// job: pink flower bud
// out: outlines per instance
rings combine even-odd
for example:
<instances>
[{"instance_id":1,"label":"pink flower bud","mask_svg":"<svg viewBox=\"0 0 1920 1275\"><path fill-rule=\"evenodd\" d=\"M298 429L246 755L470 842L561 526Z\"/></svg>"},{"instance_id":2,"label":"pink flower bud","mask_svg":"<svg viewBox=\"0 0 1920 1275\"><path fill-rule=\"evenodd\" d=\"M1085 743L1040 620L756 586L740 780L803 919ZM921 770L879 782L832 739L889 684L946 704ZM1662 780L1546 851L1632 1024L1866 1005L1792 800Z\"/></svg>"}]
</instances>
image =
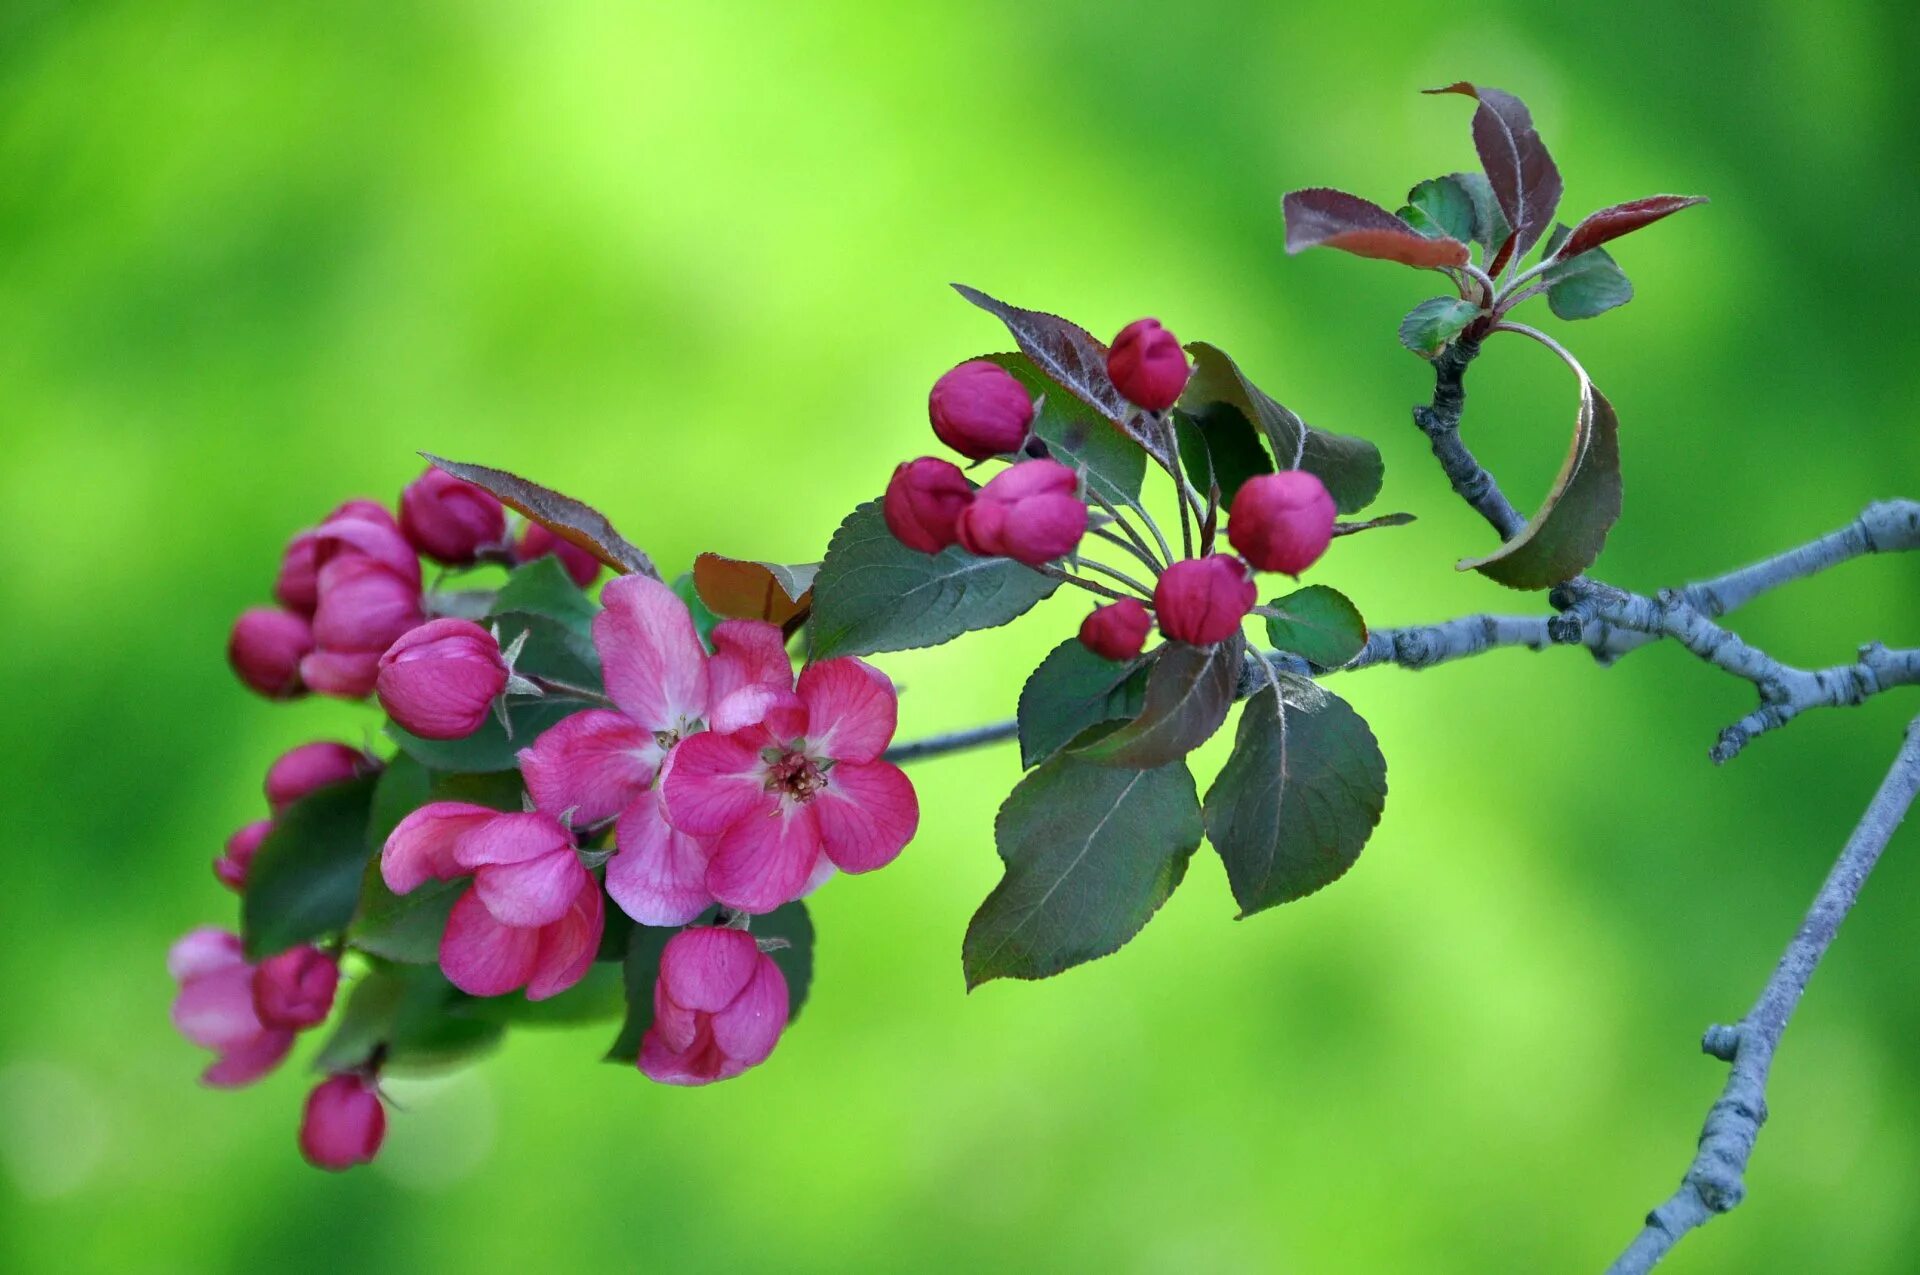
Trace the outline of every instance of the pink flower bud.
<instances>
[{"instance_id":1,"label":"pink flower bud","mask_svg":"<svg viewBox=\"0 0 1920 1275\"><path fill-rule=\"evenodd\" d=\"M334 1074L313 1089L306 1102L299 1131L299 1145L304 1158L317 1168L337 1172L372 1161L383 1141L386 1124L384 1109L372 1081L355 1073Z\"/></svg>"},{"instance_id":2,"label":"pink flower bud","mask_svg":"<svg viewBox=\"0 0 1920 1275\"><path fill-rule=\"evenodd\" d=\"M1118 661L1129 660L1140 654L1152 625L1152 616L1142 603L1132 598L1124 599L1099 607L1084 620L1079 631L1079 639L1089 650L1106 659Z\"/></svg>"},{"instance_id":3,"label":"pink flower bud","mask_svg":"<svg viewBox=\"0 0 1920 1275\"><path fill-rule=\"evenodd\" d=\"M400 528L415 549L447 565L472 564L480 550L500 545L506 538L506 518L502 503L491 493L437 468L430 468L402 492L400 507Z\"/></svg>"},{"instance_id":4,"label":"pink flower bud","mask_svg":"<svg viewBox=\"0 0 1920 1275\"><path fill-rule=\"evenodd\" d=\"M1169 637L1194 645L1212 645L1233 636L1258 597L1251 573L1244 562L1231 554L1214 554L1203 558L1182 560L1169 565L1155 588L1155 609L1162 632Z\"/></svg>"},{"instance_id":5,"label":"pink flower bud","mask_svg":"<svg viewBox=\"0 0 1920 1275\"><path fill-rule=\"evenodd\" d=\"M321 1024L331 1011L339 979L339 968L335 959L311 945L302 945L266 959L254 969L251 987L256 1013L263 1024L270 1028L297 1031Z\"/></svg>"},{"instance_id":6,"label":"pink flower bud","mask_svg":"<svg viewBox=\"0 0 1920 1275\"><path fill-rule=\"evenodd\" d=\"M1107 365L1109 376L1124 397L1138 406L1161 412L1172 406L1184 391L1190 375L1190 366L1177 338L1152 318L1143 318L1128 325L1116 336L1108 354Z\"/></svg>"},{"instance_id":7,"label":"pink flower bud","mask_svg":"<svg viewBox=\"0 0 1920 1275\"><path fill-rule=\"evenodd\" d=\"M321 788L344 782L368 772L373 766L366 755L342 743L318 741L292 748L275 761L268 770L265 781L265 796L276 814L292 803Z\"/></svg>"},{"instance_id":8,"label":"pink flower bud","mask_svg":"<svg viewBox=\"0 0 1920 1275\"><path fill-rule=\"evenodd\" d=\"M789 1000L786 981L777 964L760 950L750 933L732 929L693 926L674 935L664 947L654 994L655 1020L642 1039L638 1066L650 1078L666 1084L699 1085L736 1076L769 1056L788 1020Z\"/></svg>"},{"instance_id":9,"label":"pink flower bud","mask_svg":"<svg viewBox=\"0 0 1920 1275\"><path fill-rule=\"evenodd\" d=\"M300 662L315 646L310 622L293 611L262 607L247 610L236 620L228 642L228 660L237 675L249 688L271 699L289 699L301 693Z\"/></svg>"},{"instance_id":10,"label":"pink flower bud","mask_svg":"<svg viewBox=\"0 0 1920 1275\"><path fill-rule=\"evenodd\" d=\"M1074 470L1054 460L1036 459L1012 465L981 488L957 521L958 541L969 552L979 556L1005 556L1035 567L1067 554L1077 546L1087 527L1088 513L1077 494L1078 478Z\"/></svg>"},{"instance_id":11,"label":"pink flower bud","mask_svg":"<svg viewBox=\"0 0 1920 1275\"><path fill-rule=\"evenodd\" d=\"M235 1087L251 1083L273 1070L292 1048L294 1033L262 1024L255 1009L252 992L253 968L244 961L239 936L207 927L190 932L168 950L167 968L180 987L170 1013L175 1026L187 1040L218 1055L203 1073L203 1082L216 1087Z\"/></svg>"},{"instance_id":12,"label":"pink flower bud","mask_svg":"<svg viewBox=\"0 0 1920 1275\"><path fill-rule=\"evenodd\" d=\"M515 561L526 563L550 553L557 557L570 578L583 590L593 584L601 572L602 564L593 554L568 541L541 524L528 522L514 548Z\"/></svg>"},{"instance_id":13,"label":"pink flower bud","mask_svg":"<svg viewBox=\"0 0 1920 1275\"><path fill-rule=\"evenodd\" d=\"M883 499L883 516L894 537L907 547L926 554L934 554L958 542L957 520L973 499L973 487L957 466L938 458L924 457L897 466Z\"/></svg>"},{"instance_id":14,"label":"pink flower bud","mask_svg":"<svg viewBox=\"0 0 1920 1275\"><path fill-rule=\"evenodd\" d=\"M225 843L224 852L213 864L215 874L220 881L236 893L243 893L250 867L263 840L272 828L272 821L263 819L249 823L232 834Z\"/></svg>"},{"instance_id":15,"label":"pink flower bud","mask_svg":"<svg viewBox=\"0 0 1920 1275\"><path fill-rule=\"evenodd\" d=\"M402 635L423 622L417 577L411 582L372 557L355 553L329 560L319 574L319 603L313 623L316 650L301 662L301 678L312 690L348 698L361 698L375 689L379 656Z\"/></svg>"},{"instance_id":16,"label":"pink flower bud","mask_svg":"<svg viewBox=\"0 0 1920 1275\"><path fill-rule=\"evenodd\" d=\"M381 503L370 498L353 498L342 503L329 513L323 523L345 518L371 522L396 530L397 524L391 512Z\"/></svg>"},{"instance_id":17,"label":"pink flower bud","mask_svg":"<svg viewBox=\"0 0 1920 1275\"><path fill-rule=\"evenodd\" d=\"M377 688L380 703L399 726L421 738L446 740L465 738L483 725L493 702L504 690L509 674L496 638L480 625L466 619L444 618L428 622L405 633L380 657Z\"/></svg>"},{"instance_id":18,"label":"pink flower bud","mask_svg":"<svg viewBox=\"0 0 1920 1275\"><path fill-rule=\"evenodd\" d=\"M1024 446L1034 413L1034 401L1020 382L1001 366L986 360L973 360L956 366L937 380L928 398L931 422L937 437L960 454L976 460L1016 452Z\"/></svg>"},{"instance_id":19,"label":"pink flower bud","mask_svg":"<svg viewBox=\"0 0 1920 1275\"><path fill-rule=\"evenodd\" d=\"M1334 502L1319 477L1298 469L1257 476L1243 483L1232 503L1227 534L1232 545L1256 568L1298 576L1321 557L1331 541L1337 512Z\"/></svg>"},{"instance_id":20,"label":"pink flower bud","mask_svg":"<svg viewBox=\"0 0 1920 1275\"><path fill-rule=\"evenodd\" d=\"M418 592L421 582L419 555L390 517L379 511L380 519L357 512L333 517L314 531L314 561L320 573L316 580L319 605L324 607L326 586L325 569L336 561L365 559L383 566Z\"/></svg>"},{"instance_id":21,"label":"pink flower bud","mask_svg":"<svg viewBox=\"0 0 1920 1275\"><path fill-rule=\"evenodd\" d=\"M274 588L274 597L288 610L310 618L317 603L316 533L310 529L299 533L286 546Z\"/></svg>"}]
</instances>

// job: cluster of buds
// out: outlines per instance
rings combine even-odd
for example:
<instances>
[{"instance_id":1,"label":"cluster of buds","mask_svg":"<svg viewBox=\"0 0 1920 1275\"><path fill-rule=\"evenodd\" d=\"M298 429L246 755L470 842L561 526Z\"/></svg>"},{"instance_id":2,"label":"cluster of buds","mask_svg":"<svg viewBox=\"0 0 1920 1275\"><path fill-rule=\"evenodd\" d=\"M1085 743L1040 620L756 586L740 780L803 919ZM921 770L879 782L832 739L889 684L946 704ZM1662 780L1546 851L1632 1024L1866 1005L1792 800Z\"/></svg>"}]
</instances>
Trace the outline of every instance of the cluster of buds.
<instances>
[{"instance_id":1,"label":"cluster of buds","mask_svg":"<svg viewBox=\"0 0 1920 1275\"><path fill-rule=\"evenodd\" d=\"M1138 533L1125 512L1102 500L1104 513L1091 512L1085 476L1049 456L1047 445L1032 433L1039 404L1006 368L986 358L964 362L939 378L928 397L932 430L945 445L976 463L998 458L1011 464L978 489L955 463L928 455L898 465L881 502L885 523L901 545L931 555L956 546L972 555L1013 559L1112 599L1088 616L1079 633L1088 650L1122 662L1140 655L1155 623L1168 639L1207 646L1229 639L1257 604L1256 570L1297 576L1323 556L1335 531L1336 504L1319 478L1299 468L1250 477L1233 496L1225 534L1235 553L1214 552L1211 533L1218 514L1215 492L1206 507L1180 468L1166 414L1182 397L1193 371L1178 339L1155 319L1143 318L1123 327L1106 354L1106 370L1115 389L1135 408L1141 430L1166 440L1167 469L1178 486L1185 553L1176 558L1166 538L1136 501L1131 510L1153 532L1159 551ZM1090 529L1142 562L1153 578L1151 585L1084 556L1081 546ZM1187 523L1190 511L1205 529L1196 552Z\"/></svg>"}]
</instances>

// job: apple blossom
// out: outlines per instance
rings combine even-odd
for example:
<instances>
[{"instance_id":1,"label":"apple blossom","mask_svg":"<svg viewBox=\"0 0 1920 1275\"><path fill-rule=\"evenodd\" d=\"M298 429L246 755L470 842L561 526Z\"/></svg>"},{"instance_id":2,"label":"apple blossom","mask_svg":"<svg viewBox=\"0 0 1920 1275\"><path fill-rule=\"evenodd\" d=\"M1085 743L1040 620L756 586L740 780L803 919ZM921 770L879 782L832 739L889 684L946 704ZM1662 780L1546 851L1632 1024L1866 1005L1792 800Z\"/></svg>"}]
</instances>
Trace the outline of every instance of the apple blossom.
<instances>
[{"instance_id":1,"label":"apple blossom","mask_svg":"<svg viewBox=\"0 0 1920 1275\"><path fill-rule=\"evenodd\" d=\"M1154 318L1142 318L1128 325L1116 336L1107 357L1107 368L1110 377L1123 396L1140 407L1162 412L1178 401L1192 373L1178 339Z\"/></svg>"},{"instance_id":2,"label":"apple blossom","mask_svg":"<svg viewBox=\"0 0 1920 1275\"><path fill-rule=\"evenodd\" d=\"M929 395L929 414L934 431L941 440L960 454L976 460L1019 451L1025 443L1034 413L1033 398L1010 372L989 360L973 360L954 367L937 380Z\"/></svg>"},{"instance_id":3,"label":"apple blossom","mask_svg":"<svg viewBox=\"0 0 1920 1275\"><path fill-rule=\"evenodd\" d=\"M729 928L689 927L674 935L665 945L653 994L654 1018L642 1040L637 1065L652 1080L670 1084L697 1085L735 1077L769 1056L789 1018L789 992L785 977L773 959L760 951L751 933Z\"/></svg>"},{"instance_id":4,"label":"apple blossom","mask_svg":"<svg viewBox=\"0 0 1920 1275\"><path fill-rule=\"evenodd\" d=\"M298 1140L303 1157L314 1167L339 1172L374 1159L385 1135L386 1116L373 1080L356 1073L338 1073L321 1082L310 1093L304 1105Z\"/></svg>"},{"instance_id":5,"label":"apple blossom","mask_svg":"<svg viewBox=\"0 0 1920 1275\"><path fill-rule=\"evenodd\" d=\"M1319 477L1301 470L1288 470L1251 477L1241 486L1232 503L1227 531L1229 541L1254 568L1297 576L1324 555L1332 537L1337 513L1334 501Z\"/></svg>"},{"instance_id":6,"label":"apple blossom","mask_svg":"<svg viewBox=\"0 0 1920 1275\"><path fill-rule=\"evenodd\" d=\"M1212 645L1233 635L1257 600L1257 590L1246 564L1231 554L1213 554L1206 557L1175 562L1164 571L1154 591L1155 610L1161 630L1166 636L1195 645Z\"/></svg>"},{"instance_id":7,"label":"apple blossom","mask_svg":"<svg viewBox=\"0 0 1920 1275\"><path fill-rule=\"evenodd\" d=\"M496 637L481 626L466 619L444 618L427 622L404 633L379 657L376 689L381 705L397 724L418 737L441 740L466 738L483 724L494 701L508 685L509 670Z\"/></svg>"},{"instance_id":8,"label":"apple blossom","mask_svg":"<svg viewBox=\"0 0 1920 1275\"><path fill-rule=\"evenodd\" d=\"M203 1083L217 1087L239 1087L255 1081L274 1069L291 1049L295 1032L265 1025L256 1012L253 990L254 967L245 962L238 935L211 928L199 928L187 934L170 948L166 965L181 989L172 1004L172 1023L191 1042L214 1052L218 1057L202 1074Z\"/></svg>"},{"instance_id":9,"label":"apple blossom","mask_svg":"<svg viewBox=\"0 0 1920 1275\"><path fill-rule=\"evenodd\" d=\"M1033 459L1010 466L987 483L960 515L957 525L959 542L970 553L985 557L1008 557L1031 566L1042 566L1075 550L1086 530L1089 513L1077 494L1078 474L1066 465L1047 459Z\"/></svg>"}]
</instances>

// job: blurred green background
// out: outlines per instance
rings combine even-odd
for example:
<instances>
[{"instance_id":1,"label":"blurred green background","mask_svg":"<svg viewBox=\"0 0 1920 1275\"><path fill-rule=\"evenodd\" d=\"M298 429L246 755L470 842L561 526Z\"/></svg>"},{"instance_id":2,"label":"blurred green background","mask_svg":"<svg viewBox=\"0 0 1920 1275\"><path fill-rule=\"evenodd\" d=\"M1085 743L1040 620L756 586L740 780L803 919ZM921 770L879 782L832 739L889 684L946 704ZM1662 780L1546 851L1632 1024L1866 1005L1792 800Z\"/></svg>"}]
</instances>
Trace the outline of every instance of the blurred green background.
<instances>
[{"instance_id":1,"label":"blurred green background","mask_svg":"<svg viewBox=\"0 0 1920 1275\"><path fill-rule=\"evenodd\" d=\"M348 495L393 497L427 449L517 469L595 501L670 568L701 550L805 561L899 458L927 450L925 388L945 366L1006 342L944 286L956 278L1109 332L1144 312L1220 346L1310 420L1375 438L1389 461L1382 508L1416 511L1417 526L1344 541L1318 571L1384 625L1541 604L1451 569L1489 535L1446 491L1406 413L1430 380L1392 333L1437 280L1327 252L1286 260L1277 197L1295 185L1337 184L1392 204L1412 181L1471 164L1467 103L1414 90L1465 77L1522 93L1567 176L1567 213L1662 190L1715 200L1616 246L1641 296L1598 321L1544 325L1575 346L1624 419L1629 503L1599 570L1638 589L1712 572L1840 525L1871 497L1920 494L1910 226L1919 188L1912 5L1483 3L1455 14L1401 4L61 4L19 0L0 13L0 485L16 546L0 575L10 818L0 916L0 1265L9 1270L879 1270L1598 1271L1677 1179L1724 1070L1694 1048L1703 1025L1742 1013L1889 760L1915 696L1809 717L1716 772L1705 749L1751 691L1664 647L1603 671L1575 653L1504 653L1418 675L1380 669L1337 682L1382 738L1394 793L1361 866L1328 893L1240 924L1211 854L1132 947L1054 981L961 991L960 933L997 874L990 822L1018 767L1010 747L920 765L922 834L894 868L823 891L815 996L769 1066L709 1091L672 1091L598 1062L608 1030L521 1034L478 1070L407 1084L378 1167L337 1178L308 1171L294 1151L302 1067L235 1095L196 1087L202 1057L168 1028L167 942L234 909L206 866L230 828L261 813L261 771L287 745L373 729L373 710L321 701L271 707L238 688L221 657L233 614L265 598L284 538ZM1919 1249L1920 830L1899 837L1785 1043L1747 1207L1685 1243L1672 1271L1912 1272ZM1754 607L1742 627L1792 661L1835 663L1863 639L1920 640L1920 559L1866 561ZM1468 433L1523 503L1546 489L1574 414L1572 383L1543 350L1497 341L1473 372ZM903 735L1010 713L1020 678L1084 609L1064 598L1005 630L882 663L905 687Z\"/></svg>"}]
</instances>

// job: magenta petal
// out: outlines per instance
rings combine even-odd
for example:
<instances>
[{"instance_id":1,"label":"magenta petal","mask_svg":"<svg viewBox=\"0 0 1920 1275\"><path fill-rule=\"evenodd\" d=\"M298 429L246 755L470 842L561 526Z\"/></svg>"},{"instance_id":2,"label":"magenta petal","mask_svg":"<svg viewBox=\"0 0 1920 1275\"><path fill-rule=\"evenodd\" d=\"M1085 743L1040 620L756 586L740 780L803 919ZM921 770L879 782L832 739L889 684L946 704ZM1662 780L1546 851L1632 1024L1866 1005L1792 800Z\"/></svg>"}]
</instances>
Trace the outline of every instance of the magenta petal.
<instances>
[{"instance_id":1,"label":"magenta petal","mask_svg":"<svg viewBox=\"0 0 1920 1275\"><path fill-rule=\"evenodd\" d=\"M377 683L380 652L334 651L314 651L302 659L299 666L302 683L317 693L343 698L359 699L371 694Z\"/></svg>"},{"instance_id":2,"label":"magenta petal","mask_svg":"<svg viewBox=\"0 0 1920 1275\"><path fill-rule=\"evenodd\" d=\"M671 1048L655 1025L643 1037L638 1062L641 1071L656 1082L679 1085L702 1085L737 1076L746 1069L744 1064L728 1057L713 1042L710 1024L702 1023L694 1040L681 1051Z\"/></svg>"},{"instance_id":3,"label":"magenta petal","mask_svg":"<svg viewBox=\"0 0 1920 1275\"><path fill-rule=\"evenodd\" d=\"M763 621L731 619L717 624L711 633L714 653L708 665L712 700L716 705L727 696L745 688L754 687L783 691L793 688L793 672L783 633L778 626Z\"/></svg>"},{"instance_id":4,"label":"magenta petal","mask_svg":"<svg viewBox=\"0 0 1920 1275\"><path fill-rule=\"evenodd\" d=\"M777 800L765 791L764 767L757 752L736 738L706 731L681 742L671 752L660 785L669 822L679 830L699 836L713 836L745 816L771 811Z\"/></svg>"},{"instance_id":5,"label":"magenta petal","mask_svg":"<svg viewBox=\"0 0 1920 1275\"><path fill-rule=\"evenodd\" d=\"M589 888L580 890L566 916L539 931L539 944L526 994L530 1001L543 1000L571 988L587 974L598 951L604 929L604 906L600 890L590 882Z\"/></svg>"},{"instance_id":6,"label":"magenta petal","mask_svg":"<svg viewBox=\"0 0 1920 1275\"><path fill-rule=\"evenodd\" d=\"M821 837L810 805L778 806L771 812L742 818L717 839L708 872L708 886L716 900L729 908L755 914L766 913L800 896L806 888L819 857Z\"/></svg>"},{"instance_id":7,"label":"magenta petal","mask_svg":"<svg viewBox=\"0 0 1920 1275\"><path fill-rule=\"evenodd\" d=\"M712 1013L723 1009L743 992L753 975L761 954L750 932L722 927L703 926L684 929L669 940L661 956L658 988L672 1002L689 1010Z\"/></svg>"},{"instance_id":8,"label":"magenta petal","mask_svg":"<svg viewBox=\"0 0 1920 1275\"><path fill-rule=\"evenodd\" d=\"M892 738L897 722L897 694L890 679L865 662L848 656L809 665L799 677L798 692L808 711L808 752L843 761L867 763L878 758Z\"/></svg>"},{"instance_id":9,"label":"magenta petal","mask_svg":"<svg viewBox=\"0 0 1920 1275\"><path fill-rule=\"evenodd\" d=\"M243 963L221 968L189 980L175 998L171 1010L173 1025L192 1043L217 1052L226 1052L245 1045L262 1032L263 1027L256 1013L252 989L252 969Z\"/></svg>"},{"instance_id":10,"label":"magenta petal","mask_svg":"<svg viewBox=\"0 0 1920 1275\"><path fill-rule=\"evenodd\" d=\"M653 730L675 730L707 715L709 692L706 656L686 605L666 585L641 575L625 575L609 583L602 592L603 611L593 619L593 639L602 661L606 689L618 707L638 723Z\"/></svg>"},{"instance_id":11,"label":"magenta petal","mask_svg":"<svg viewBox=\"0 0 1920 1275\"><path fill-rule=\"evenodd\" d=\"M714 1015L711 1026L715 1042L729 1057L746 1066L752 1066L764 1060L772 1051L788 1020L789 998L787 983L782 972L771 958L756 953L756 966L748 986L735 1001Z\"/></svg>"},{"instance_id":12,"label":"magenta petal","mask_svg":"<svg viewBox=\"0 0 1920 1275\"><path fill-rule=\"evenodd\" d=\"M625 913L640 924L656 926L684 925L697 917L713 902L705 887L708 854L700 840L667 825L657 792L644 790L620 816L616 829L617 852L606 864L606 890Z\"/></svg>"},{"instance_id":13,"label":"magenta petal","mask_svg":"<svg viewBox=\"0 0 1920 1275\"><path fill-rule=\"evenodd\" d=\"M241 941L238 935L211 927L202 927L191 931L173 944L167 955L167 970L176 982L183 983L229 966L244 964Z\"/></svg>"},{"instance_id":14,"label":"magenta petal","mask_svg":"<svg viewBox=\"0 0 1920 1275\"><path fill-rule=\"evenodd\" d=\"M863 764L839 763L826 773L827 785L811 802L816 812L825 854L840 868L851 873L870 871L892 861L915 833L918 820L917 796L909 778L895 765L879 761Z\"/></svg>"},{"instance_id":15,"label":"magenta petal","mask_svg":"<svg viewBox=\"0 0 1920 1275\"><path fill-rule=\"evenodd\" d=\"M499 996L524 986L532 976L540 938L540 930L501 925L491 914L474 889L468 889L454 905L442 938L439 955L441 968L447 979L460 989L474 996Z\"/></svg>"},{"instance_id":16,"label":"magenta petal","mask_svg":"<svg viewBox=\"0 0 1920 1275\"><path fill-rule=\"evenodd\" d=\"M428 879L449 880L464 874L465 870L455 859L453 850L462 837L501 815L501 811L465 802L432 802L406 815L388 836L381 853L381 873L386 885L396 894L407 894Z\"/></svg>"},{"instance_id":17,"label":"magenta petal","mask_svg":"<svg viewBox=\"0 0 1920 1275\"><path fill-rule=\"evenodd\" d=\"M455 861L463 867L471 869L483 866L522 863L564 850L571 852L575 845L573 835L552 815L541 812L494 812L493 818L460 838L453 850Z\"/></svg>"},{"instance_id":18,"label":"magenta petal","mask_svg":"<svg viewBox=\"0 0 1920 1275\"><path fill-rule=\"evenodd\" d=\"M264 1030L245 1044L226 1053L202 1072L202 1082L210 1086L222 1088L235 1088L251 1083L272 1071L290 1053L297 1033L283 1030Z\"/></svg>"},{"instance_id":19,"label":"magenta petal","mask_svg":"<svg viewBox=\"0 0 1920 1275\"><path fill-rule=\"evenodd\" d=\"M519 863L483 866L475 872L474 887L486 909L502 924L520 927L542 927L556 922L565 916L578 894L592 886L591 878L571 848L556 851Z\"/></svg>"},{"instance_id":20,"label":"magenta petal","mask_svg":"<svg viewBox=\"0 0 1920 1275\"><path fill-rule=\"evenodd\" d=\"M530 747L518 753L520 771L538 809L556 815L571 809L575 826L595 825L620 813L651 780L664 753L652 732L621 713L592 709L569 716L541 734Z\"/></svg>"},{"instance_id":21,"label":"magenta petal","mask_svg":"<svg viewBox=\"0 0 1920 1275\"><path fill-rule=\"evenodd\" d=\"M663 1043L672 1051L679 1052L689 1049L697 1038L701 1024L701 1016L694 1011L675 1004L666 995L661 983L656 979L653 995L654 1020L649 1034L658 1033Z\"/></svg>"}]
</instances>

